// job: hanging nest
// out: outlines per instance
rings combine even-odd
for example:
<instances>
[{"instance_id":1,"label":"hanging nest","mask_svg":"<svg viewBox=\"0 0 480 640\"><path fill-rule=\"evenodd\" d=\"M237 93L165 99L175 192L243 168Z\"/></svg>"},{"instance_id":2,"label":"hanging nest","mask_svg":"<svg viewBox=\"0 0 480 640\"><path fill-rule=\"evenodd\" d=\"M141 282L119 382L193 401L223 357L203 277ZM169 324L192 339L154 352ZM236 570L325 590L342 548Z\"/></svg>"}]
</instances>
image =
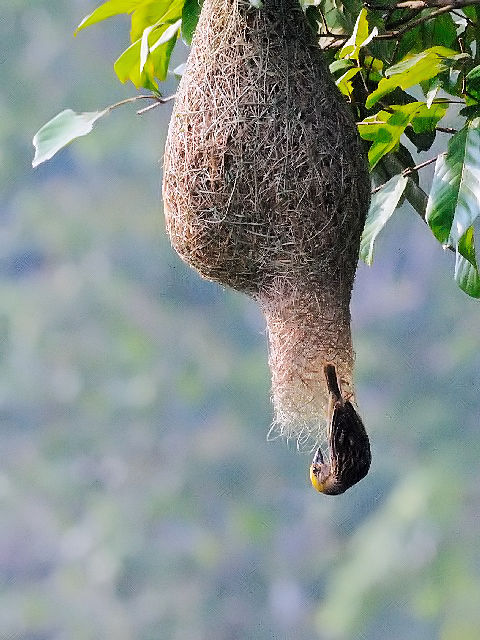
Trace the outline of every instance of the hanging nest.
<instances>
[{"instance_id":1,"label":"hanging nest","mask_svg":"<svg viewBox=\"0 0 480 640\"><path fill-rule=\"evenodd\" d=\"M269 356L275 417L271 432L294 438L309 447L324 440L328 396L323 370L326 360L336 365L345 393L352 393L353 358L349 305L358 256L360 237L369 203L370 183L366 160L349 107L334 84L314 36L296 0L267 0L259 10L246 0L205 0L185 72L179 86L166 144L163 188L167 229L174 249L204 277L245 292L258 301L266 317L270 345Z\"/></svg>"}]
</instances>

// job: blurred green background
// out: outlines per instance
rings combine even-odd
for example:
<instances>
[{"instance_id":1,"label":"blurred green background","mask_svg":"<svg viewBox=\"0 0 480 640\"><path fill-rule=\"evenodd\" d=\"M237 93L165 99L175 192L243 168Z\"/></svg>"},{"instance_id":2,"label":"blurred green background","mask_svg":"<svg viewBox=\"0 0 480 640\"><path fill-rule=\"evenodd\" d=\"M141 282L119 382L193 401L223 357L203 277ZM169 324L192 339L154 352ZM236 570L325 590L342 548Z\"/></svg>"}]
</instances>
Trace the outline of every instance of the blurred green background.
<instances>
[{"instance_id":1,"label":"blurred green background","mask_svg":"<svg viewBox=\"0 0 480 640\"><path fill-rule=\"evenodd\" d=\"M310 457L279 441L266 442L271 415L264 321L255 305L243 296L202 280L172 252L165 235L160 198L161 160L171 103L138 117L130 106L97 123L96 131L33 172L31 138L40 126L63 108L91 111L134 93L133 87L119 85L110 65L126 42L128 22L116 19L72 37L73 28L97 4L86 0L64 2L5 0L0 23L0 377L0 638L12 640L289 640L478 639L480 624L480 400L480 305L462 293L451 279L452 257L443 253L420 218L406 208L397 214L380 239L373 268L360 265L352 305L359 405L371 438L374 458L370 476L340 498L316 495L306 478ZM181 63L185 50L175 53Z\"/></svg>"}]
</instances>

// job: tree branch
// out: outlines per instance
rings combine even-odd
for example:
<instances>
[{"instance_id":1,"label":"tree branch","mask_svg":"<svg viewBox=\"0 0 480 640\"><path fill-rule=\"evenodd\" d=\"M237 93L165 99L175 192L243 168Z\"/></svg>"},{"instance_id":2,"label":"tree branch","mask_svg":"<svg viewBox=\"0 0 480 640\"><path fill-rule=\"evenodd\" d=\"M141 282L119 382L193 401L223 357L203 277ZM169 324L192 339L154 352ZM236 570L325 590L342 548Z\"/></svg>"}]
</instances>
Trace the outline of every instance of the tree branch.
<instances>
[{"instance_id":1,"label":"tree branch","mask_svg":"<svg viewBox=\"0 0 480 640\"><path fill-rule=\"evenodd\" d=\"M420 17L409 22L402 28L376 36L377 39L398 39L407 32L419 25L425 22L435 18L444 13L451 11L456 5L449 4ZM479 0L475 0L476 3Z\"/></svg>"},{"instance_id":2,"label":"tree branch","mask_svg":"<svg viewBox=\"0 0 480 640\"><path fill-rule=\"evenodd\" d=\"M477 4L480 4L479 0L405 0L395 4L379 5L369 2L364 2L364 5L371 10L387 10L391 11L397 9L401 9L422 10L437 7L443 7L450 6L454 9L460 9L465 6L469 6Z\"/></svg>"},{"instance_id":3,"label":"tree branch","mask_svg":"<svg viewBox=\"0 0 480 640\"><path fill-rule=\"evenodd\" d=\"M405 0L392 5L376 5L368 1L364 2L364 6L371 10L387 10L391 12L394 10L412 10L417 12L432 9L434 10L413 20L411 15L401 28L390 30L376 36L375 39L380 40L397 40L409 31L417 26L435 18L445 13L460 9L467 6L480 5L480 0ZM330 48L343 44L338 40L343 40L344 35L334 34L320 34L320 37L331 37L337 39L327 47ZM404 24L400 20L397 24Z\"/></svg>"},{"instance_id":4,"label":"tree branch","mask_svg":"<svg viewBox=\"0 0 480 640\"><path fill-rule=\"evenodd\" d=\"M479 4L479 0L408 0L398 5L399 7L403 4L407 5L414 4L418 7L423 5L423 8L438 7L443 7L449 5L453 5L453 9L459 9L465 6L469 6Z\"/></svg>"}]
</instances>

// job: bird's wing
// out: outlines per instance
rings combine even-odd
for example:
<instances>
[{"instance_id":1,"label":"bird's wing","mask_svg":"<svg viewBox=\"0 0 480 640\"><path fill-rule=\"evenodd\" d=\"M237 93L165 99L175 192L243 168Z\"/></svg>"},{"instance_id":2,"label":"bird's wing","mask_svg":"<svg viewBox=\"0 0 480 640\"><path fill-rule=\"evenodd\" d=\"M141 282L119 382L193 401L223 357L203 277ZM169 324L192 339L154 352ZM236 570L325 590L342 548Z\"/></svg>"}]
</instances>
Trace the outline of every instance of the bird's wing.
<instances>
[{"instance_id":1,"label":"bird's wing","mask_svg":"<svg viewBox=\"0 0 480 640\"><path fill-rule=\"evenodd\" d=\"M343 405L339 403L335 404L330 427L330 454L332 471L340 485L348 488L360 480L367 474L371 461L371 454L368 436L362 421L351 403L347 401Z\"/></svg>"}]
</instances>

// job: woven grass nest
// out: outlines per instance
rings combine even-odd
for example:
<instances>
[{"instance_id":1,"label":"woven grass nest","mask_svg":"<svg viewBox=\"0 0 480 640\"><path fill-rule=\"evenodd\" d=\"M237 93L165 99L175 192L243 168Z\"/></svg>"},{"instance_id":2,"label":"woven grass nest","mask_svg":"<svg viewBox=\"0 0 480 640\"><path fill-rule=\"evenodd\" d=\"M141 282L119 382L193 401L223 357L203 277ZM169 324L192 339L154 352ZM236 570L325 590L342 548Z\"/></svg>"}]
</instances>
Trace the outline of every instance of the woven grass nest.
<instances>
[{"instance_id":1,"label":"woven grass nest","mask_svg":"<svg viewBox=\"0 0 480 640\"><path fill-rule=\"evenodd\" d=\"M370 181L365 157L350 110L335 85L297 0L266 0L262 8L254 8L248 0L205 0L185 71L177 95L166 144L163 189L167 229L174 249L204 277L244 292L256 299L264 312L268 331L274 417L271 433L296 438L300 446L312 447L325 441L328 394L322 368L326 361L335 363L346 393L353 393L352 380L353 358L349 305L358 256L360 237L369 203Z\"/></svg>"}]
</instances>

